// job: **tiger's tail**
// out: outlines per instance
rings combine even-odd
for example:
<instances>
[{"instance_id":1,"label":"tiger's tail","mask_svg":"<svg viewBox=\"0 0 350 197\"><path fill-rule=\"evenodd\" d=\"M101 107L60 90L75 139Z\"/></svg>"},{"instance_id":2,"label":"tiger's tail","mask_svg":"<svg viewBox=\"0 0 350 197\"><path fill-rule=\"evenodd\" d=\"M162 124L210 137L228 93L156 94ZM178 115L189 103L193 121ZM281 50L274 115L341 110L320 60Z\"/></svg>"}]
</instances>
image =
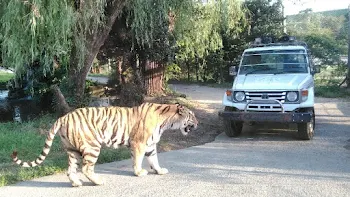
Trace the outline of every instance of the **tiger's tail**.
<instances>
[{"instance_id":1,"label":"tiger's tail","mask_svg":"<svg viewBox=\"0 0 350 197\"><path fill-rule=\"evenodd\" d=\"M34 167L41 164L46 158L46 157L50 151L54 138L57 132L61 127L61 123L57 120L52 127L47 135L46 142L45 140L45 145L40 155L34 160L29 162L25 162L17 158L17 151L13 151L12 155L11 155L13 162L23 167Z\"/></svg>"}]
</instances>

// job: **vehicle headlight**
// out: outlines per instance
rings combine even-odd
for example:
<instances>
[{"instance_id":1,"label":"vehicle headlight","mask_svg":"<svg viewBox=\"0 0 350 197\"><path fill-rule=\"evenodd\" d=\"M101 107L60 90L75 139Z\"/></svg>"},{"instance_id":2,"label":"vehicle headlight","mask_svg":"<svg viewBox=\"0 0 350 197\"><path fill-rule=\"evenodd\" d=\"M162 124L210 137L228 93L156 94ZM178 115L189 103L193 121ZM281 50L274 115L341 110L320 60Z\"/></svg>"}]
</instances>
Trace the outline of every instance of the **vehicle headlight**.
<instances>
[{"instance_id":1,"label":"vehicle headlight","mask_svg":"<svg viewBox=\"0 0 350 197\"><path fill-rule=\"evenodd\" d=\"M287 101L292 102L294 102L298 100L298 93L296 92L288 92L286 98L287 96Z\"/></svg>"},{"instance_id":2,"label":"vehicle headlight","mask_svg":"<svg viewBox=\"0 0 350 197\"><path fill-rule=\"evenodd\" d=\"M236 101L241 102L245 100L245 93L243 92L235 92L234 97Z\"/></svg>"}]
</instances>

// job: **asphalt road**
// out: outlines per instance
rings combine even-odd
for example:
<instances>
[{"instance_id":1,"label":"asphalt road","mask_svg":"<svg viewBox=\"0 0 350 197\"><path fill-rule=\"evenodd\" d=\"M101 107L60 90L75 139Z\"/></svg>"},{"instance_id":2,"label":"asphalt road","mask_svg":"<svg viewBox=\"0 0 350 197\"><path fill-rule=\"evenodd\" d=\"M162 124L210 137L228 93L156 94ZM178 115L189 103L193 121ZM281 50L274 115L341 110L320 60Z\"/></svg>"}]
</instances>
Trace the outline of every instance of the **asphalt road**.
<instances>
[{"instance_id":1,"label":"asphalt road","mask_svg":"<svg viewBox=\"0 0 350 197\"><path fill-rule=\"evenodd\" d=\"M78 188L72 188L65 174L44 177L0 188L0 196L33 196L37 197L42 196L72 196L76 197L81 196L87 197L92 196L218 196L308 196L350 196L350 102L333 99L317 99L316 110L316 135L312 141L299 141L296 137L296 132L294 127L287 125L245 125L243 134L238 138L229 138L224 135L218 136L214 142L199 146L159 154L160 165L169 169L170 173L162 176L153 174L143 177L137 177L133 176L130 160L105 164L97 166L97 170L107 183L102 186L93 186L85 177L81 176L85 186ZM220 107L220 102L224 89L220 89L197 86L176 85L172 88L189 95L195 100L208 104L214 114Z\"/></svg>"}]
</instances>

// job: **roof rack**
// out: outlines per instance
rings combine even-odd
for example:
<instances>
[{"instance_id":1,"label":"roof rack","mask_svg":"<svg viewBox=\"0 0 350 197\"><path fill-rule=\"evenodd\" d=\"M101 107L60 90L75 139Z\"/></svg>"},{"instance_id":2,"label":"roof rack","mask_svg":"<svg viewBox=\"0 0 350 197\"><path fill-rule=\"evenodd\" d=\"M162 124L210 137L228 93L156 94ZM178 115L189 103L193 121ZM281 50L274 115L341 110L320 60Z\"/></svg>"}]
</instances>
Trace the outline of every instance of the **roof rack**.
<instances>
[{"instance_id":1,"label":"roof rack","mask_svg":"<svg viewBox=\"0 0 350 197\"><path fill-rule=\"evenodd\" d=\"M260 37L256 38L254 42L249 45L249 48L258 47L277 46L302 46L306 48L307 49L308 47L306 43L301 41L297 41L295 37L293 36L282 36L276 43L275 40L273 38L269 37Z\"/></svg>"}]
</instances>

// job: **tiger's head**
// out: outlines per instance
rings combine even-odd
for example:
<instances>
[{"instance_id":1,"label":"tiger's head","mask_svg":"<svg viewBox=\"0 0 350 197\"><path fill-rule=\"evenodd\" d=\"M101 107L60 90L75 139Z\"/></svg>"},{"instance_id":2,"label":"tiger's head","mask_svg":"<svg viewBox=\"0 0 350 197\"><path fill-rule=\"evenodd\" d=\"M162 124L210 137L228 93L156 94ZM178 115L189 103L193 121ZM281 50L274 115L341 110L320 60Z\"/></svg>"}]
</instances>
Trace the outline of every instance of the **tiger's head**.
<instances>
[{"instance_id":1,"label":"tiger's head","mask_svg":"<svg viewBox=\"0 0 350 197\"><path fill-rule=\"evenodd\" d=\"M192 111L185 107L179 104L177 104L177 111L179 118L179 125L181 132L183 135L187 135L190 131L197 129L198 123L197 119L196 119L195 115Z\"/></svg>"}]
</instances>

